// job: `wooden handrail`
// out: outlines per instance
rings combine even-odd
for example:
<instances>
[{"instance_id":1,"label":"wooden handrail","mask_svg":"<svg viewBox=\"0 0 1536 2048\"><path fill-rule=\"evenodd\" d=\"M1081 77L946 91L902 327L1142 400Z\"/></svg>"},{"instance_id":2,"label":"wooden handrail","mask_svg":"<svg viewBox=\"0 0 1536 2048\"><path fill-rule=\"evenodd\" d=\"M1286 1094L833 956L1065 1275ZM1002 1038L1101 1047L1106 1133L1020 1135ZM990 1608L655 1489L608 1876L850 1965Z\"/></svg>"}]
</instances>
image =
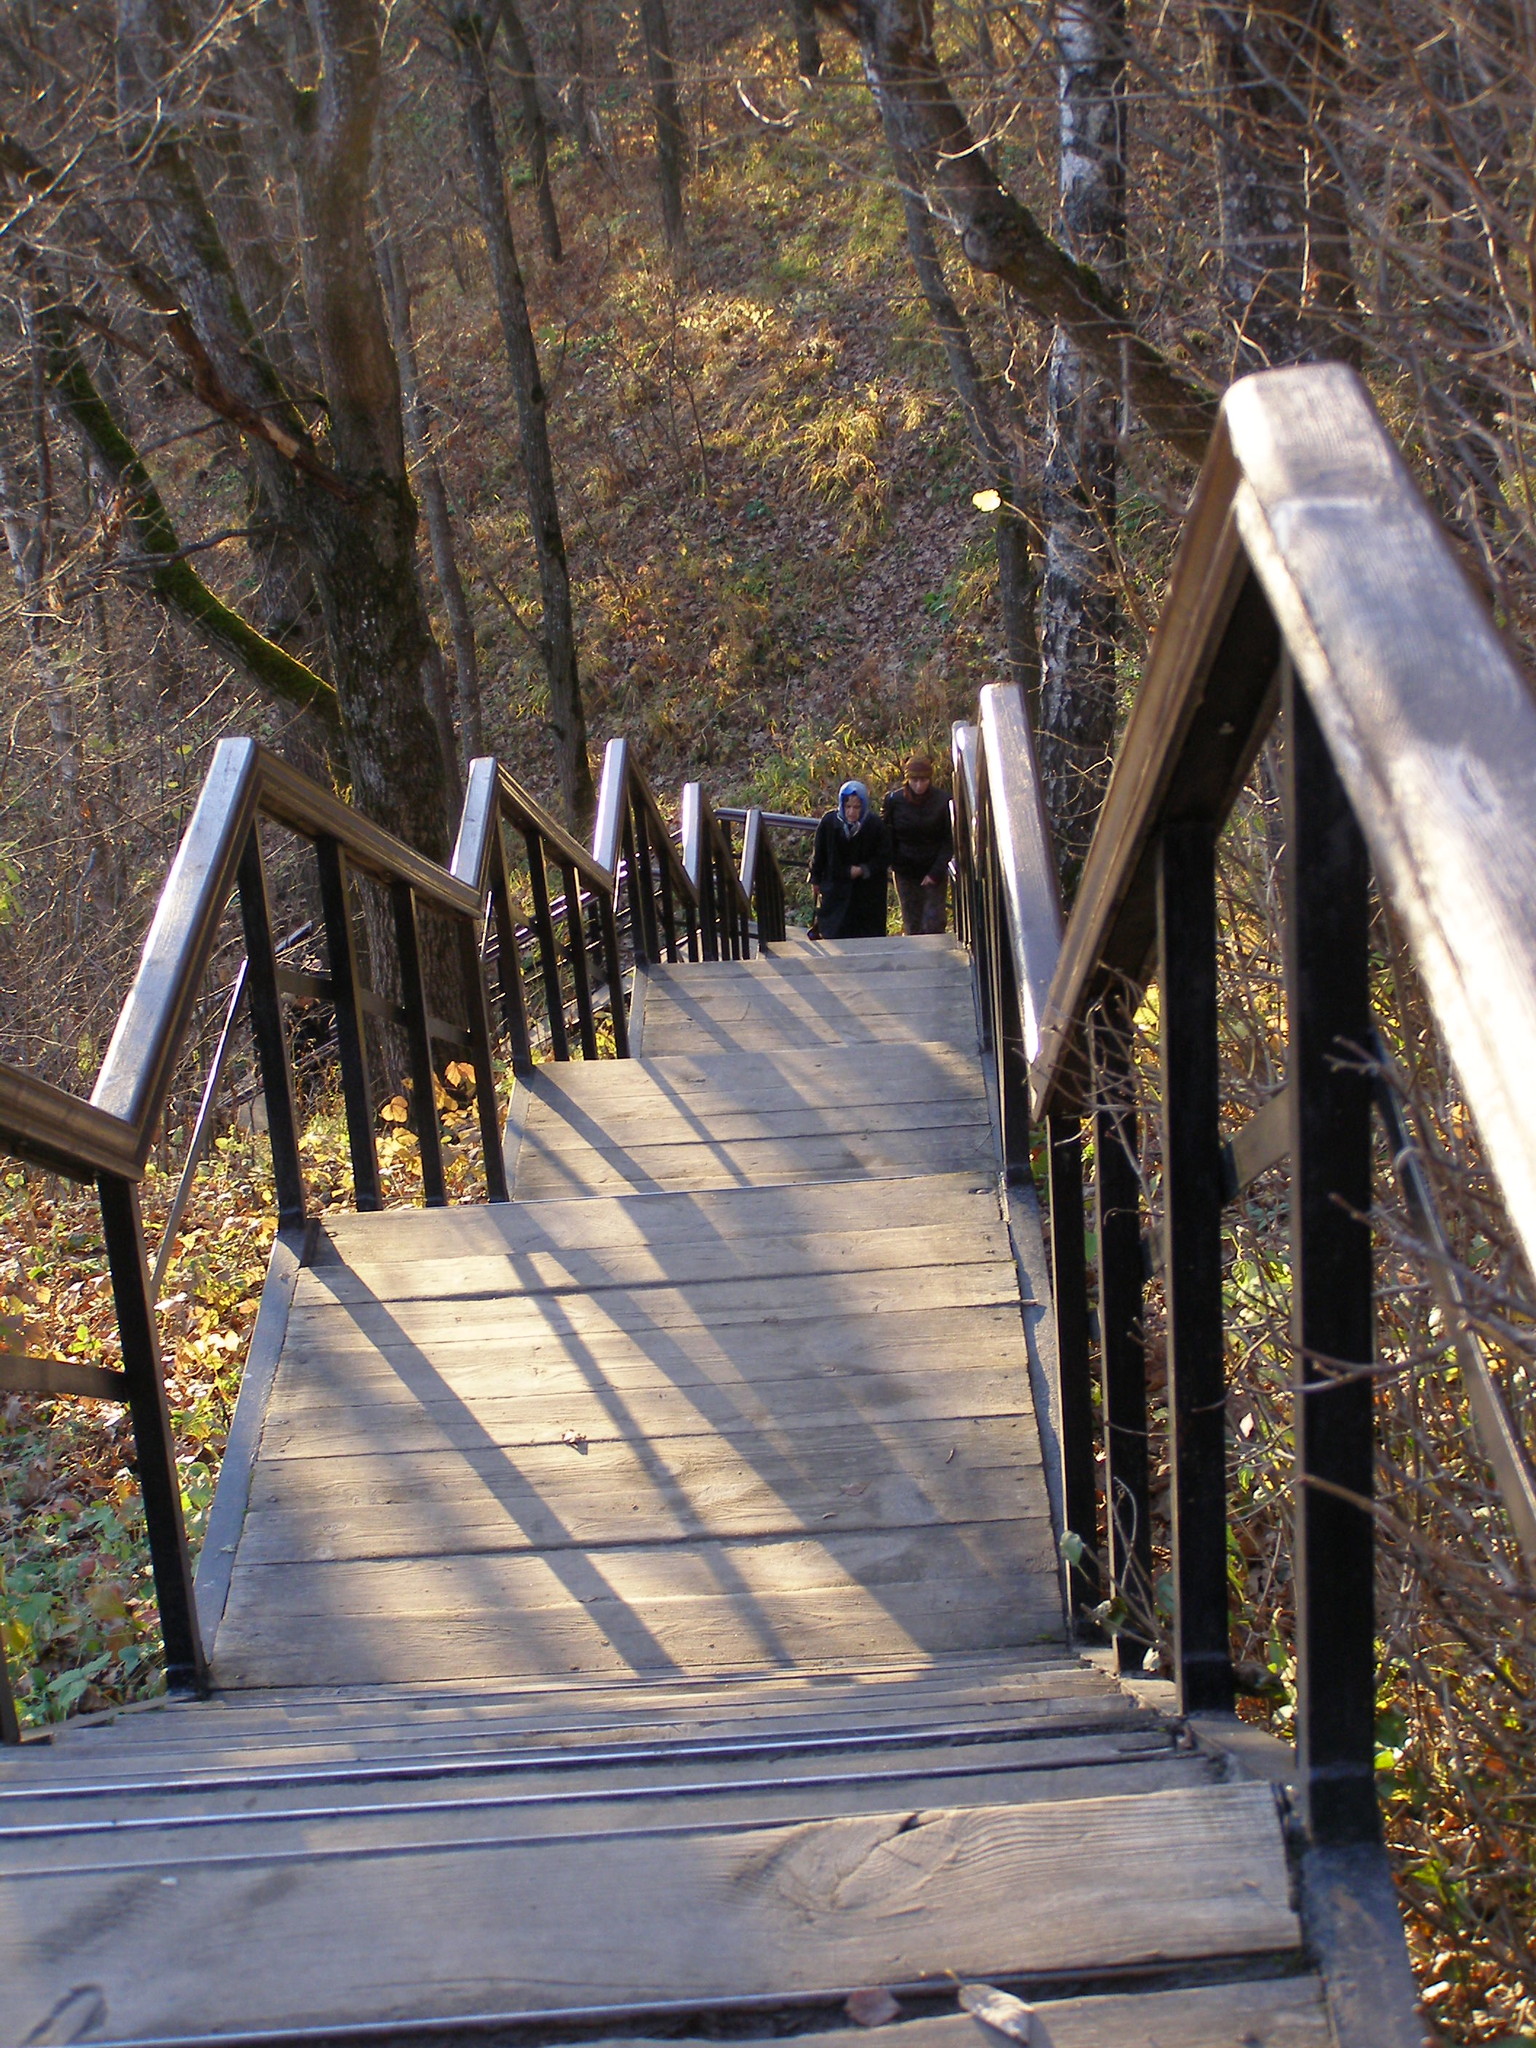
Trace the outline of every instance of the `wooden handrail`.
<instances>
[{"instance_id":1,"label":"wooden handrail","mask_svg":"<svg viewBox=\"0 0 1536 2048\"><path fill-rule=\"evenodd\" d=\"M448 1042L474 1069L488 1199L508 1199L484 970L484 930L495 924L500 1004L515 1075L533 1066L523 954L531 950L555 1058L571 1056L570 1014L585 1057L599 1056L597 1017L605 981L615 1054L629 1052L618 892L629 889L634 958L679 957L678 911L691 955L740 957L748 945L745 905L721 828L695 797L701 881L691 879L648 784L621 740L608 749L594 850L586 849L492 757L471 762L455 849L446 869L423 857L247 738L221 741L171 867L90 1101L83 1101L31 1074L0 1063L0 1148L98 1188L124 1359L120 1375L12 1354L0 1360L6 1389L127 1400L131 1411L169 1679L197 1688L206 1680L137 1192L223 919L237 898L247 950L241 979L266 1101L280 1227L302 1225L307 1209L282 998L296 978L277 964L259 825L270 819L313 844L329 964L325 977L298 978L333 1006L357 1206L381 1205L365 1019L381 1014L405 1030L425 1201L447 1200L433 1046ZM352 869L384 885L395 938L399 1001L364 986L353 936ZM458 951L463 1014L448 1022L433 1013L418 924L422 909L446 918ZM529 945L519 945L502 830L523 839L532 909ZM0 1657L0 1740L18 1735ZM206 1133L215 1078L208 1079L196 1140ZM223 1056L238 1004L226 1016Z\"/></svg>"},{"instance_id":2,"label":"wooden handrail","mask_svg":"<svg viewBox=\"0 0 1536 2048\"><path fill-rule=\"evenodd\" d=\"M1065 932L1022 699L1009 688L984 691L979 728L954 728L960 923L974 949L1010 1176L1028 1159L1023 1054L1033 1115L1046 1123L1062 1476L1074 1600L1090 1608L1104 1587L1150 1590L1148 1412L1142 1324L1146 1270L1128 1030L1138 991L1156 974L1162 1078L1161 1272L1167 1320L1176 1671L1185 1712L1221 1710L1232 1703L1226 1556L1221 1210L1249 1173L1289 1159L1296 1386L1295 1480L1299 1776L1308 1826L1318 1844L1373 1841L1372 1392L1370 872L1396 913L1525 1255L1536 1267L1536 1123L1526 1095L1536 1056L1536 702L1354 373L1333 364L1267 373L1229 391L1173 569L1169 593ZM1230 1147L1220 1143L1218 1084L1216 838L1279 711L1285 715L1287 1087ZM1536 1479L1450 1276L1442 1276L1477 1433L1523 1547L1536 1527ZM1082 1117L1092 1111L1101 1415L1091 1401ZM1431 1253L1446 1246L1411 1144L1386 1104L1394 1168ZM1106 1530L1096 1533L1101 1423Z\"/></svg>"}]
</instances>

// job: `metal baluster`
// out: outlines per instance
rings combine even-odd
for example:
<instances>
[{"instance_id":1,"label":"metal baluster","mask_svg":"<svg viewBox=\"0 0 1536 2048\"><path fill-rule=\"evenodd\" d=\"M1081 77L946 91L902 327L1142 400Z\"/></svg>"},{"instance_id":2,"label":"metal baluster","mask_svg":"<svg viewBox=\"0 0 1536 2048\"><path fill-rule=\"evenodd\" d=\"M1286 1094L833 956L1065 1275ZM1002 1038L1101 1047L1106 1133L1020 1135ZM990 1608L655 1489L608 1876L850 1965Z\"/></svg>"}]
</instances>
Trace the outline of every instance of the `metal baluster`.
<instances>
[{"instance_id":1,"label":"metal baluster","mask_svg":"<svg viewBox=\"0 0 1536 2048\"><path fill-rule=\"evenodd\" d=\"M1068 1571L1069 1608L1075 1615L1096 1606L1102 1596L1098 1564L1097 1488L1087 1302L1086 1240L1081 1125L1077 1117L1058 1116L1047 1118L1049 1194L1054 1328L1060 1408L1065 1526L1096 1556L1080 1559Z\"/></svg>"},{"instance_id":2,"label":"metal baluster","mask_svg":"<svg viewBox=\"0 0 1536 2048\"><path fill-rule=\"evenodd\" d=\"M476 1082L476 1109L481 1138L488 1201L505 1202L510 1198L493 1060L491 1027L477 919L462 917L454 919L466 1003L470 1056Z\"/></svg>"},{"instance_id":3,"label":"metal baluster","mask_svg":"<svg viewBox=\"0 0 1536 2048\"><path fill-rule=\"evenodd\" d=\"M699 897L698 920L699 942L704 960L714 962L720 959L714 863L707 845L699 866Z\"/></svg>"},{"instance_id":4,"label":"metal baluster","mask_svg":"<svg viewBox=\"0 0 1536 2048\"><path fill-rule=\"evenodd\" d=\"M389 887L398 955L424 1202L426 1206L447 1206L431 1036L421 962L419 930L414 893L409 883L396 878Z\"/></svg>"},{"instance_id":5,"label":"metal baluster","mask_svg":"<svg viewBox=\"0 0 1536 2048\"><path fill-rule=\"evenodd\" d=\"M630 1050L626 1007L624 993L615 892L603 891L595 905L610 995L610 1009L616 1058L628 1058ZM633 911L633 889L631 899Z\"/></svg>"},{"instance_id":6,"label":"metal baluster","mask_svg":"<svg viewBox=\"0 0 1536 2048\"><path fill-rule=\"evenodd\" d=\"M293 1094L291 1056L276 980L277 967L259 828L253 824L241 859L238 882L241 917L247 957L246 995L257 1056L259 1078L265 1109L280 1230L297 1227L306 1220L307 1207Z\"/></svg>"},{"instance_id":7,"label":"metal baluster","mask_svg":"<svg viewBox=\"0 0 1536 2048\"><path fill-rule=\"evenodd\" d=\"M557 1061L570 1060L570 1049L564 1014L564 999L560 984L558 959L542 839L535 830L523 832L527 850L534 929L545 995L553 1058Z\"/></svg>"},{"instance_id":8,"label":"metal baluster","mask_svg":"<svg viewBox=\"0 0 1536 2048\"><path fill-rule=\"evenodd\" d=\"M491 914L497 938L498 986L503 1022L511 1047L511 1063L514 1077L523 1078L532 1073L534 1062L515 918L512 911L499 818L492 839L490 878ZM483 990L482 952L472 933L475 979Z\"/></svg>"},{"instance_id":9,"label":"metal baluster","mask_svg":"<svg viewBox=\"0 0 1536 2048\"><path fill-rule=\"evenodd\" d=\"M1096 1081L1095 1138L1101 1372L1106 1455L1105 1482L1108 1557L1112 1587L1145 1603L1151 1599L1151 1553L1148 1474L1149 1456L1143 1318L1145 1271L1137 1158L1137 1127L1127 1041L1129 1025L1122 1002L1108 997L1093 1031ZM1117 1639L1118 1662L1122 1670L1137 1668L1147 1637L1133 1630L1122 1630Z\"/></svg>"},{"instance_id":10,"label":"metal baluster","mask_svg":"<svg viewBox=\"0 0 1536 2048\"><path fill-rule=\"evenodd\" d=\"M195 1607L192 1567L183 1517L180 1485L154 1314L148 1291L149 1278L137 1186L117 1175L102 1173L96 1179L136 1450L136 1460L164 1646L166 1679L171 1689L207 1690L207 1667Z\"/></svg>"},{"instance_id":11,"label":"metal baluster","mask_svg":"<svg viewBox=\"0 0 1536 2048\"><path fill-rule=\"evenodd\" d=\"M1219 1124L1216 962L1215 830L1204 820L1165 826L1158 853L1157 894L1161 1025L1164 1230L1172 1485L1172 1552L1175 1605L1175 1666L1182 1713L1230 1713L1234 1704L1228 1605L1225 1395L1222 1286L1222 1180Z\"/></svg>"},{"instance_id":12,"label":"metal baluster","mask_svg":"<svg viewBox=\"0 0 1536 2048\"><path fill-rule=\"evenodd\" d=\"M579 875L575 867L562 865L560 872L563 878L567 959L572 973L577 1011L578 1030L584 1058L591 1061L598 1059L589 960L589 937L586 921L586 912L581 900Z\"/></svg>"},{"instance_id":13,"label":"metal baluster","mask_svg":"<svg viewBox=\"0 0 1536 2048\"><path fill-rule=\"evenodd\" d=\"M657 943L654 884L644 820L637 805L626 805L623 833L623 849L630 901L633 951L637 970L657 959Z\"/></svg>"},{"instance_id":14,"label":"metal baluster","mask_svg":"<svg viewBox=\"0 0 1536 2048\"><path fill-rule=\"evenodd\" d=\"M1375 1841L1381 1829L1374 1774L1375 1674L1373 1571L1373 1385L1368 1372L1339 1372L1338 1360L1368 1366L1374 1350L1371 1239L1366 1215L1371 1201L1371 1080L1360 1063L1372 1026L1369 985L1369 862L1361 835L1315 717L1287 662L1284 679L1287 921L1286 975L1290 1036L1287 1088L1291 1118L1291 1207L1296 1406L1295 1569L1298 1672L1298 1780L1313 1841L1330 1844Z\"/></svg>"},{"instance_id":15,"label":"metal baluster","mask_svg":"<svg viewBox=\"0 0 1536 2048\"><path fill-rule=\"evenodd\" d=\"M315 841L323 919L325 923L343 1093L346 1112L357 1209L371 1212L382 1207L382 1194L375 1143L361 980L352 925L347 860L338 841L326 836Z\"/></svg>"}]
</instances>

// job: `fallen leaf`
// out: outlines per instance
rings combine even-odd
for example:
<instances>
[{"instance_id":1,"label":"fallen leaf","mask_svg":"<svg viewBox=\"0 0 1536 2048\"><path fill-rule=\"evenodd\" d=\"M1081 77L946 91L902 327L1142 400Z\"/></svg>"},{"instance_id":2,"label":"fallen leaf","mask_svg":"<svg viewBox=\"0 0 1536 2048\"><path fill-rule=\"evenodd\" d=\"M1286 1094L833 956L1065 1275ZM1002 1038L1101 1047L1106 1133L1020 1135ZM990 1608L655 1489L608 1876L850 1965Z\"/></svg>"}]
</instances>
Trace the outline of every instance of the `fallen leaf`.
<instances>
[{"instance_id":1,"label":"fallen leaf","mask_svg":"<svg viewBox=\"0 0 1536 2048\"><path fill-rule=\"evenodd\" d=\"M892 1994L884 1988L868 1988L854 1991L846 2000L845 2010L849 2018L862 2027L877 2027L888 2023L900 2015L901 2007Z\"/></svg>"},{"instance_id":2,"label":"fallen leaf","mask_svg":"<svg viewBox=\"0 0 1536 2048\"><path fill-rule=\"evenodd\" d=\"M994 2031L1028 2048L1048 2048L1047 2036L1032 2008L1017 1997L985 1984L964 1984L958 1990L959 2003L972 2017Z\"/></svg>"},{"instance_id":3,"label":"fallen leaf","mask_svg":"<svg viewBox=\"0 0 1536 2048\"><path fill-rule=\"evenodd\" d=\"M588 1446L588 1439L585 1433L568 1429L562 1432L561 1439L562 1443L584 1454Z\"/></svg>"},{"instance_id":4,"label":"fallen leaf","mask_svg":"<svg viewBox=\"0 0 1536 2048\"><path fill-rule=\"evenodd\" d=\"M403 1095L397 1093L387 1101L379 1111L380 1120L394 1124L403 1124L409 1119L409 1103Z\"/></svg>"}]
</instances>

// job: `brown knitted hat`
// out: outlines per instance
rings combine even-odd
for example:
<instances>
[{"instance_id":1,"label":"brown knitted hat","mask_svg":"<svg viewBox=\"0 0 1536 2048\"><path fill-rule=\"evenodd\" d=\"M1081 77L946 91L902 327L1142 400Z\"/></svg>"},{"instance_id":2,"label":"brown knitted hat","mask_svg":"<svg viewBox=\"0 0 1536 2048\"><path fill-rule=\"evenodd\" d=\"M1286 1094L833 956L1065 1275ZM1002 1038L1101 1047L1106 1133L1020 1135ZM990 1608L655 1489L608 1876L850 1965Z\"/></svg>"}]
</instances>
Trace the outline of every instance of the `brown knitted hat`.
<instances>
[{"instance_id":1,"label":"brown knitted hat","mask_svg":"<svg viewBox=\"0 0 1536 2048\"><path fill-rule=\"evenodd\" d=\"M909 778L916 776L932 779L933 773L933 764L929 758L920 754L913 754L904 762L904 774Z\"/></svg>"}]
</instances>

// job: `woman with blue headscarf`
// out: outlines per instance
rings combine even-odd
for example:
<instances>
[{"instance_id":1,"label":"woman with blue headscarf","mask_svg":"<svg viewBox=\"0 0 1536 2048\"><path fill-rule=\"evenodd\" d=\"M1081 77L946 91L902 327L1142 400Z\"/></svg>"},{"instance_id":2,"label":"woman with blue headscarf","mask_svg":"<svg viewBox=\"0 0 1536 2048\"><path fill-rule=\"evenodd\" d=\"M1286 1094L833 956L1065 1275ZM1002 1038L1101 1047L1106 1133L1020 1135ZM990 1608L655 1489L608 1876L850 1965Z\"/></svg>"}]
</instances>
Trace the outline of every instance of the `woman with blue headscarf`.
<instances>
[{"instance_id":1,"label":"woman with blue headscarf","mask_svg":"<svg viewBox=\"0 0 1536 2048\"><path fill-rule=\"evenodd\" d=\"M836 809L825 813L818 826L809 877L818 907L811 934L828 940L885 936L887 925L887 874L889 858L885 828L878 814L872 814L866 785L852 779L841 786Z\"/></svg>"}]
</instances>

